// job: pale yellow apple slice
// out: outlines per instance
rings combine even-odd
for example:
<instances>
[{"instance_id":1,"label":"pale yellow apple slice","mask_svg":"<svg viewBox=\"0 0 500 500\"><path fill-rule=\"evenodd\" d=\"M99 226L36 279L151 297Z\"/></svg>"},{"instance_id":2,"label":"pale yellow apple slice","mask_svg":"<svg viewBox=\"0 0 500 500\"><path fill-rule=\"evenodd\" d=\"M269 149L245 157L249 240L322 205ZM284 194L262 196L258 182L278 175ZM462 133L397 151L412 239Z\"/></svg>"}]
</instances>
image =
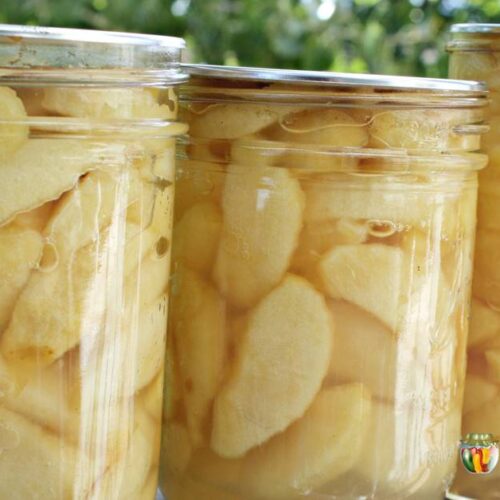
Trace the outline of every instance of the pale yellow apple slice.
<instances>
[{"instance_id":1,"label":"pale yellow apple slice","mask_svg":"<svg viewBox=\"0 0 500 500\"><path fill-rule=\"evenodd\" d=\"M282 431L304 414L317 393L327 370L330 359L332 328L330 315L323 297L305 279L289 274L281 284L265 297L250 314L247 326L237 350L235 364L214 404L211 448L223 457L238 457Z\"/></svg>"},{"instance_id":2,"label":"pale yellow apple slice","mask_svg":"<svg viewBox=\"0 0 500 500\"><path fill-rule=\"evenodd\" d=\"M143 388L138 395L140 403L153 421L161 421L162 415L163 396L164 378L164 371L162 368L159 373L155 377L149 384L149 385Z\"/></svg>"},{"instance_id":3,"label":"pale yellow apple slice","mask_svg":"<svg viewBox=\"0 0 500 500\"><path fill-rule=\"evenodd\" d=\"M21 360L30 357L42 365L50 363L78 344L85 336L90 346L99 332L107 307L107 303L119 299L116 295L120 290L124 275L137 268L141 253L148 249L147 244L151 244L152 236L145 232L138 238L136 225L123 226L116 225L103 232L97 242L86 246L77 251L70 260L56 261L55 266L47 271L40 270L32 273L28 283L21 293L14 308L10 322L1 339L1 349L5 356L12 360ZM150 274L157 273L147 292L158 293L150 301L159 296L166 283L165 273L168 273L168 264L159 262L148 264L145 269L150 270ZM112 237L117 238L125 243L125 251L118 251L110 242ZM164 280L157 287L153 286L160 278Z\"/></svg>"},{"instance_id":4,"label":"pale yellow apple slice","mask_svg":"<svg viewBox=\"0 0 500 500\"><path fill-rule=\"evenodd\" d=\"M224 323L224 302L215 289L194 272L185 268L176 275L172 290L172 325L176 343L176 350L184 397L184 402L188 428L193 445L197 447L206 442L209 434L210 415L213 401L221 383L226 360L226 343Z\"/></svg>"},{"instance_id":5,"label":"pale yellow apple slice","mask_svg":"<svg viewBox=\"0 0 500 500\"><path fill-rule=\"evenodd\" d=\"M0 406L0 447L2 451L0 455L0 497L15 500L22 500L30 498L37 498L41 500L53 500L55 496L59 498L87 498L92 482L92 473L90 469L84 471L79 469L77 452L73 447L60 438L50 433L26 419Z\"/></svg>"},{"instance_id":6,"label":"pale yellow apple slice","mask_svg":"<svg viewBox=\"0 0 500 500\"><path fill-rule=\"evenodd\" d=\"M32 210L18 214L11 223L22 228L32 229L43 233L44 229L50 218L53 210L57 202L51 201L53 202L48 202Z\"/></svg>"},{"instance_id":7,"label":"pale yellow apple slice","mask_svg":"<svg viewBox=\"0 0 500 500\"><path fill-rule=\"evenodd\" d=\"M38 231L31 230L10 225L0 229L0 334L7 326L16 301L23 288L28 281L32 270L36 268L42 256L43 242L41 235Z\"/></svg>"},{"instance_id":8,"label":"pale yellow apple slice","mask_svg":"<svg viewBox=\"0 0 500 500\"><path fill-rule=\"evenodd\" d=\"M331 298L346 300L371 313L381 320L393 330L397 327L400 303L402 299L404 274L404 252L399 248L378 244L367 245L344 245L335 247L324 255L319 262L319 273L324 287Z\"/></svg>"},{"instance_id":9,"label":"pale yellow apple slice","mask_svg":"<svg viewBox=\"0 0 500 500\"><path fill-rule=\"evenodd\" d=\"M233 304L242 308L247 308L253 305L282 280L296 247L302 223L303 195L297 180L292 178L285 169L266 167L257 167L251 168L229 165L223 197L223 228L214 271L214 279L221 293Z\"/></svg>"},{"instance_id":10,"label":"pale yellow apple slice","mask_svg":"<svg viewBox=\"0 0 500 500\"><path fill-rule=\"evenodd\" d=\"M363 446L371 420L371 399L367 390L360 384L347 384L323 390L319 393L302 418L293 423L286 431L277 435L261 446L251 451L243 457L235 459L225 459L207 450L199 450L192 458L187 473L197 480L218 489L222 492L231 492L235 494L249 492L252 498L283 499L299 498L332 481L354 467L363 451Z\"/></svg>"},{"instance_id":11,"label":"pale yellow apple slice","mask_svg":"<svg viewBox=\"0 0 500 500\"><path fill-rule=\"evenodd\" d=\"M351 115L347 111L333 108L325 109L307 109L288 114L269 130L266 135L273 140L289 143L324 145L331 147L359 147L365 145L369 139L367 124L358 121Z\"/></svg>"},{"instance_id":12,"label":"pale yellow apple slice","mask_svg":"<svg viewBox=\"0 0 500 500\"><path fill-rule=\"evenodd\" d=\"M482 52L476 52L472 55L467 51L462 52L460 51L453 54L450 60L449 74L451 78L456 78L468 80L473 80L488 81L488 87L496 88L500 88L500 83L499 62L496 53L486 51Z\"/></svg>"},{"instance_id":13,"label":"pale yellow apple slice","mask_svg":"<svg viewBox=\"0 0 500 500\"><path fill-rule=\"evenodd\" d=\"M397 339L394 333L375 317L358 307L343 301L333 301L329 304L335 323L332 355L328 378L334 382L361 382L368 388L373 395L379 398L390 400L394 398L396 379L405 368L399 365L403 362ZM403 359L409 364L408 355ZM414 369L414 364L409 365Z\"/></svg>"},{"instance_id":14,"label":"pale yellow apple slice","mask_svg":"<svg viewBox=\"0 0 500 500\"><path fill-rule=\"evenodd\" d=\"M48 87L44 89L44 97L42 101L43 108L51 112L66 116L98 119L102 120L109 119L173 119L176 115L175 102L171 105L159 103L157 91L143 88L120 88L104 89Z\"/></svg>"},{"instance_id":15,"label":"pale yellow apple slice","mask_svg":"<svg viewBox=\"0 0 500 500\"><path fill-rule=\"evenodd\" d=\"M457 230L463 227L469 227L470 213L463 207L465 194L445 191L446 180L445 176L424 177L412 182L392 176L369 175L356 178L356 186L353 186L352 178L343 173L330 174L326 182L311 181L303 182L306 199L304 218L306 224L315 224L329 220L347 218L364 220L368 222L391 224L399 231L409 225L419 228L429 225L442 228L443 233L454 237ZM474 203L473 197L466 202Z\"/></svg>"},{"instance_id":16,"label":"pale yellow apple slice","mask_svg":"<svg viewBox=\"0 0 500 500\"><path fill-rule=\"evenodd\" d=\"M210 274L216 255L222 223L222 217L219 209L215 204L208 202L196 204L189 209L175 227L173 239L174 243L173 252L173 256L174 262L181 262L191 269L203 273Z\"/></svg>"},{"instance_id":17,"label":"pale yellow apple slice","mask_svg":"<svg viewBox=\"0 0 500 500\"><path fill-rule=\"evenodd\" d=\"M36 208L49 201L57 199L65 192L71 189L77 182L79 177L92 170L103 168L108 168L120 157L124 159L124 147L119 145L97 143L83 140L50 138L52 139L30 139L12 156L7 159L0 160L0 183L3 187L3 194L0 200L0 226L11 219L17 214Z\"/></svg>"},{"instance_id":18,"label":"pale yellow apple slice","mask_svg":"<svg viewBox=\"0 0 500 500\"><path fill-rule=\"evenodd\" d=\"M469 135L456 133L455 127L463 124L468 120L472 122L479 120L480 115L473 111L432 109L418 110L399 110L381 111L373 116L370 126L371 146L383 148L397 148L421 150L437 150L442 151L446 150L463 149L474 150L479 148L479 135ZM475 121L474 116L479 116Z\"/></svg>"},{"instance_id":19,"label":"pale yellow apple slice","mask_svg":"<svg viewBox=\"0 0 500 500\"><path fill-rule=\"evenodd\" d=\"M321 391L303 416L285 431L248 455L244 481L245 489L252 491L256 498L271 499L286 499L306 495L341 476L356 465L365 451L365 442L370 421L372 403L368 391L360 384L348 384Z\"/></svg>"},{"instance_id":20,"label":"pale yellow apple slice","mask_svg":"<svg viewBox=\"0 0 500 500\"><path fill-rule=\"evenodd\" d=\"M138 199L142 183L137 171L131 169L118 172L108 171L98 171L90 173L84 178L68 193L58 203L44 232L48 239L56 248L61 260L65 260L70 257L74 251L98 239L100 229L112 224L118 231L129 205Z\"/></svg>"},{"instance_id":21,"label":"pale yellow apple slice","mask_svg":"<svg viewBox=\"0 0 500 500\"><path fill-rule=\"evenodd\" d=\"M27 114L22 100L17 96L15 91L8 87L0 87L0 115L2 119L0 126L0 160L6 160L12 157L12 154L22 146L27 141L29 134L29 125L27 119Z\"/></svg>"},{"instance_id":22,"label":"pale yellow apple slice","mask_svg":"<svg viewBox=\"0 0 500 500\"><path fill-rule=\"evenodd\" d=\"M234 139L255 133L267 127L275 122L290 109L289 107L277 106L268 106L257 104L217 104L210 106L202 113L190 113L189 120L190 134L195 137L200 137L212 139Z\"/></svg>"},{"instance_id":23,"label":"pale yellow apple slice","mask_svg":"<svg viewBox=\"0 0 500 500\"><path fill-rule=\"evenodd\" d=\"M2 400L5 407L40 425L47 432L64 440L66 446L78 447L82 454L79 459L86 467L93 468L97 478L115 461L123 454L127 447L131 430L130 423L133 415L134 407L129 400L120 400L121 394L117 394L115 387L109 380L102 378L98 380L92 375L80 371L81 365L76 357L69 357L37 372L22 388L16 387L16 379L11 377L11 390L5 391Z\"/></svg>"},{"instance_id":24,"label":"pale yellow apple slice","mask_svg":"<svg viewBox=\"0 0 500 500\"><path fill-rule=\"evenodd\" d=\"M306 274L312 270L316 265L321 256L327 251L338 245L353 244L360 244L365 242L369 235L369 225L365 222L346 218L344 219L332 219L309 224L305 224L300 235L299 243L293 257L292 264L292 269Z\"/></svg>"},{"instance_id":25,"label":"pale yellow apple slice","mask_svg":"<svg viewBox=\"0 0 500 500\"><path fill-rule=\"evenodd\" d=\"M151 421L149 416L138 406L134 413L134 427L129 446L117 462L115 462L93 486L92 491L89 498L103 499L118 498L137 498L143 486L146 482L156 459L155 453L156 445L156 436L159 432L159 424Z\"/></svg>"},{"instance_id":26,"label":"pale yellow apple slice","mask_svg":"<svg viewBox=\"0 0 500 500\"><path fill-rule=\"evenodd\" d=\"M80 345L82 364L82 377L79 383L90 392L94 384L108 384L109 373L128 363L129 369L110 386L113 398L125 400L149 384L162 369L165 346L166 324L166 292L169 270L168 262L165 258L159 259L153 254L148 254L137 269L126 275L123 285L124 289L109 284L103 298L107 306L102 315L102 321L95 340L90 336L82 337ZM116 301L109 297L116 294ZM120 276L115 279L119 282Z\"/></svg>"},{"instance_id":27,"label":"pale yellow apple slice","mask_svg":"<svg viewBox=\"0 0 500 500\"><path fill-rule=\"evenodd\" d=\"M213 202L216 204L220 204L224 187L225 174L222 166L211 162L186 160L179 159L176 163L177 175L175 189L175 219L178 220L183 216L187 209L200 202Z\"/></svg>"},{"instance_id":28,"label":"pale yellow apple slice","mask_svg":"<svg viewBox=\"0 0 500 500\"><path fill-rule=\"evenodd\" d=\"M134 358L136 369L135 376L136 380L135 385L135 390L138 391L149 384L161 370L164 362L165 342L167 331L167 314L168 300L166 295L162 295L140 311L136 340L137 346Z\"/></svg>"}]
</instances>

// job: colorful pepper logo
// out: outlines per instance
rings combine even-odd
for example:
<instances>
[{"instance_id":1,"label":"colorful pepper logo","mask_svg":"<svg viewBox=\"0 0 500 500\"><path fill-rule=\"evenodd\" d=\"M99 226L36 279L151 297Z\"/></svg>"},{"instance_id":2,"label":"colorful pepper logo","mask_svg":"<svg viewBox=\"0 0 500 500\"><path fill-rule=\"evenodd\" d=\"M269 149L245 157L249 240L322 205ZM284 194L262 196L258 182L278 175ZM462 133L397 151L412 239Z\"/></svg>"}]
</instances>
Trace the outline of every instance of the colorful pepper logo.
<instances>
[{"instance_id":1,"label":"colorful pepper logo","mask_svg":"<svg viewBox=\"0 0 500 500\"><path fill-rule=\"evenodd\" d=\"M494 440L492 434L467 434L466 439L460 442L460 454L462 462L467 471L474 474L487 474L493 471L498 463L499 455L498 441Z\"/></svg>"}]
</instances>

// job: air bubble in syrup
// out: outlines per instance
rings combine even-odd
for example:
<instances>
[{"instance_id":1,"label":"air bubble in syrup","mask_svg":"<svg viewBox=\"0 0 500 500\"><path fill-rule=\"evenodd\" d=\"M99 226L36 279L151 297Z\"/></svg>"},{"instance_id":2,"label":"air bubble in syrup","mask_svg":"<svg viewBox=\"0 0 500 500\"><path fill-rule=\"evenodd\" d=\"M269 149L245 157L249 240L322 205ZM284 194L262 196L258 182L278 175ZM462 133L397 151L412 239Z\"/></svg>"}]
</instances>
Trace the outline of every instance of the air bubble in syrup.
<instances>
[{"instance_id":1,"label":"air bubble in syrup","mask_svg":"<svg viewBox=\"0 0 500 500\"><path fill-rule=\"evenodd\" d=\"M46 242L43 248L42 255L38 265L38 269L42 272L50 272L54 271L57 267L59 262L59 254L56 246L51 242Z\"/></svg>"},{"instance_id":2,"label":"air bubble in syrup","mask_svg":"<svg viewBox=\"0 0 500 500\"><path fill-rule=\"evenodd\" d=\"M170 247L170 243L168 239L164 237L160 237L157 242L155 246L156 255L159 259L160 258L164 257L168 252Z\"/></svg>"},{"instance_id":3,"label":"air bubble in syrup","mask_svg":"<svg viewBox=\"0 0 500 500\"><path fill-rule=\"evenodd\" d=\"M368 226L368 232L370 236L378 238L385 238L389 237L393 235L398 231L398 227L394 222L386 220L371 220L367 222Z\"/></svg>"}]
</instances>

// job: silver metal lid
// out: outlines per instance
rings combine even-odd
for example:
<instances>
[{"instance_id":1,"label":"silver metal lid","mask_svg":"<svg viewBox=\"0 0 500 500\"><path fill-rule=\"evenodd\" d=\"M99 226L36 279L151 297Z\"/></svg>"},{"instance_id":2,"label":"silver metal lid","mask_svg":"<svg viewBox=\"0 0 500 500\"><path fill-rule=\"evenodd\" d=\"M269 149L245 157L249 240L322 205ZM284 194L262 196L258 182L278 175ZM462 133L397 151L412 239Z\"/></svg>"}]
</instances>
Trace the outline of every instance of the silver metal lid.
<instances>
[{"instance_id":1,"label":"silver metal lid","mask_svg":"<svg viewBox=\"0 0 500 500\"><path fill-rule=\"evenodd\" d=\"M0 25L0 82L16 82L20 84L29 84L35 81L41 84L61 84L74 85L85 84L98 86L114 84L127 85L162 85L182 83L187 79L187 75L180 67L181 52L185 45L182 39L173 37L143 34L73 29L10 25Z\"/></svg>"},{"instance_id":2,"label":"silver metal lid","mask_svg":"<svg viewBox=\"0 0 500 500\"><path fill-rule=\"evenodd\" d=\"M45 27L1 24L0 23L0 42L5 43L1 39L6 37L8 42L15 43L19 43L26 40L33 41L37 43L70 42L75 42L97 44L113 44L122 46L139 46L153 48L157 48L161 47L181 49L185 47L185 43L183 39L174 37L144 34L90 30Z\"/></svg>"},{"instance_id":3,"label":"silver metal lid","mask_svg":"<svg viewBox=\"0 0 500 500\"><path fill-rule=\"evenodd\" d=\"M453 24L449 32L454 33L500 33L500 24L486 23L465 23L461 24Z\"/></svg>"},{"instance_id":4,"label":"silver metal lid","mask_svg":"<svg viewBox=\"0 0 500 500\"><path fill-rule=\"evenodd\" d=\"M191 76L198 77L255 82L284 82L293 84L323 86L328 87L367 87L381 89L388 89L412 91L423 91L421 90L448 92L477 92L484 93L486 89L485 83L472 81L399 76L309 71L273 69L265 68L186 64L181 64L182 68Z\"/></svg>"}]
</instances>

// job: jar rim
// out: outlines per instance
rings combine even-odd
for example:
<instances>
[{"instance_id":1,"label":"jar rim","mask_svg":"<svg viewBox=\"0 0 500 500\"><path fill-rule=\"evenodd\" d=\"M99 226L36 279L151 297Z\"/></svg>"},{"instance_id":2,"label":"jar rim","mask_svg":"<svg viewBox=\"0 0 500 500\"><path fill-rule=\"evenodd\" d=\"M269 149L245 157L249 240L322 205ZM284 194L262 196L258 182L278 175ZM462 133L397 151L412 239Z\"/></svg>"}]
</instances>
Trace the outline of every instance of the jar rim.
<instances>
[{"instance_id":1,"label":"jar rim","mask_svg":"<svg viewBox=\"0 0 500 500\"><path fill-rule=\"evenodd\" d=\"M420 91L458 93L464 93L476 95L481 95L485 93L488 87L482 82L473 81L386 75L346 73L322 71L287 70L283 69L210 65L204 64L181 64L182 68L192 77L241 82L241 81L292 84L327 87L354 87L410 91Z\"/></svg>"},{"instance_id":2,"label":"jar rim","mask_svg":"<svg viewBox=\"0 0 500 500\"><path fill-rule=\"evenodd\" d=\"M492 23L459 23L457 24L453 24L450 29L450 33L500 33L500 24Z\"/></svg>"},{"instance_id":3,"label":"jar rim","mask_svg":"<svg viewBox=\"0 0 500 500\"><path fill-rule=\"evenodd\" d=\"M188 76L180 67L181 52L185 45L184 40L174 37L156 35L90 30L0 24L0 83L8 85L18 85L35 86L54 85L131 86L135 85L164 86L179 84L186 81Z\"/></svg>"},{"instance_id":4,"label":"jar rim","mask_svg":"<svg viewBox=\"0 0 500 500\"><path fill-rule=\"evenodd\" d=\"M8 24L0 24L0 41L7 40L13 43L18 43L27 39L37 43L72 42L96 44L113 44L139 46L152 48L159 47L177 48L180 49L185 48L185 41L181 38L169 36L124 32L52 27L16 25Z\"/></svg>"},{"instance_id":5,"label":"jar rim","mask_svg":"<svg viewBox=\"0 0 500 500\"><path fill-rule=\"evenodd\" d=\"M408 174L414 174L420 172L453 172L476 171L482 170L487 164L488 156L482 152L457 150L444 152L432 151L426 153L421 150L410 150L401 148L389 149L381 149L361 147L320 146L316 144L295 144L259 139L253 139L237 144L242 149L252 152L252 164L247 165L252 166L260 157L266 165L265 158L287 154L289 160L295 156L299 157L306 152L309 157L351 160L377 160L393 165L395 173ZM214 141L182 134L177 137L177 157L181 160L188 160L206 163L229 164L235 161L228 158L219 158L215 160L208 160L203 154L199 155L187 152L191 146L207 146ZM352 171L351 166L347 168L336 166L325 171L334 172ZM376 174L376 170L361 172L356 173L360 175ZM214 140L220 146L231 142L226 140ZM288 165L284 168L294 168ZM300 169L309 168L301 166Z\"/></svg>"},{"instance_id":6,"label":"jar rim","mask_svg":"<svg viewBox=\"0 0 500 500\"><path fill-rule=\"evenodd\" d=\"M450 39L446 45L447 52L462 51L476 51L481 52L496 51L500 51L500 24L490 23L464 23L452 25L450 29Z\"/></svg>"}]
</instances>

